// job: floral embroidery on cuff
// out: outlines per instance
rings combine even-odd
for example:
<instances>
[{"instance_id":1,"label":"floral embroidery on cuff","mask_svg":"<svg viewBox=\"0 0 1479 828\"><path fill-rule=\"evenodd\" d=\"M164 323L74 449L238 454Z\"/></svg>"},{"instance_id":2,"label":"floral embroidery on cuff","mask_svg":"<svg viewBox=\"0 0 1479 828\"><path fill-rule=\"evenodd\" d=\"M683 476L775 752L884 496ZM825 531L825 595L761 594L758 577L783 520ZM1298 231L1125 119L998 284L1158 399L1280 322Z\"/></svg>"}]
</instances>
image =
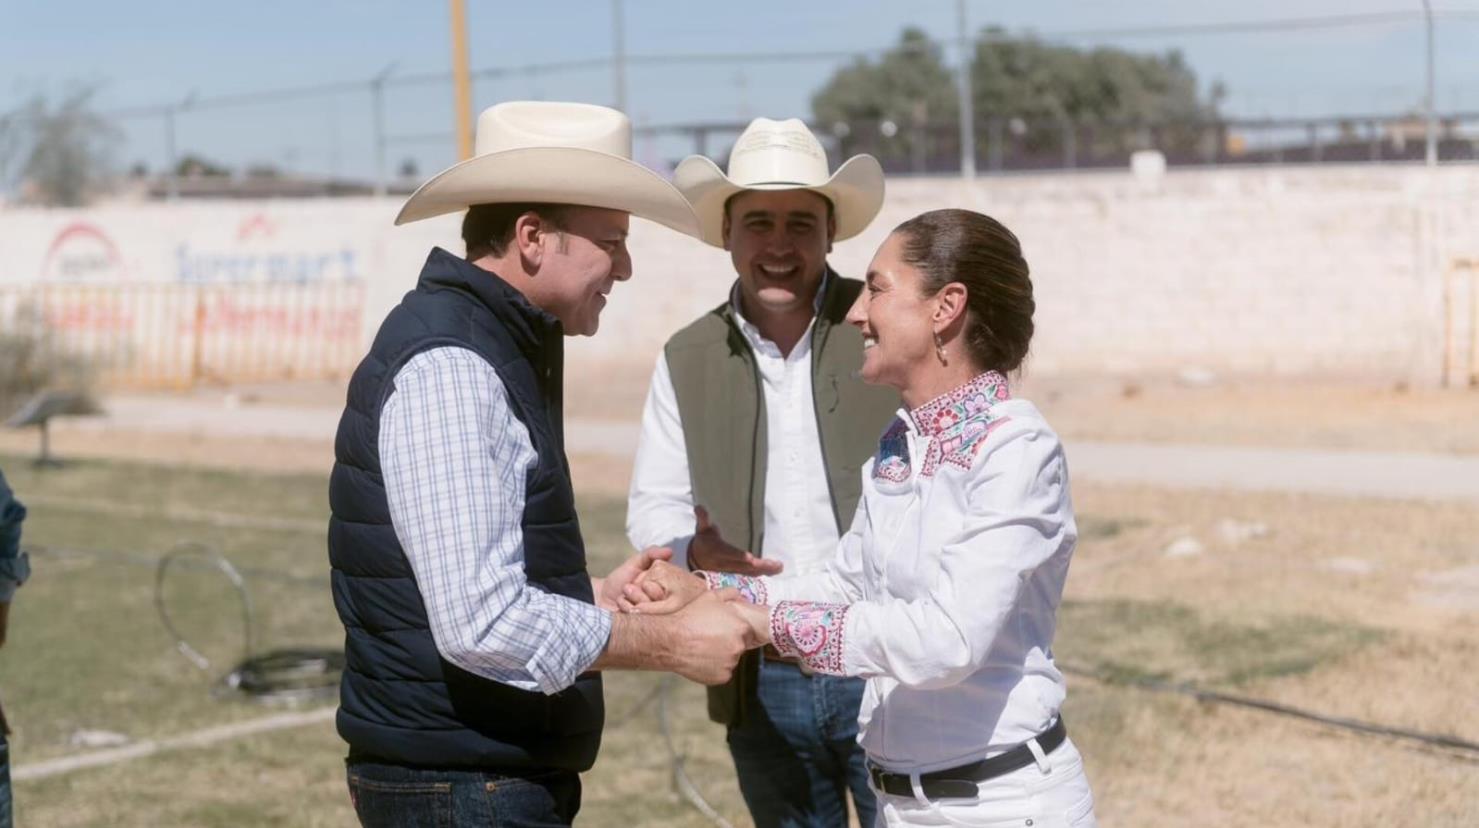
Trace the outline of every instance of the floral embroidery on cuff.
<instances>
[{"instance_id":1,"label":"floral embroidery on cuff","mask_svg":"<svg viewBox=\"0 0 1479 828\"><path fill-rule=\"evenodd\" d=\"M711 592L727 588L735 588L746 602L752 604L767 604L768 592L762 578L723 572L712 572L700 570L693 573L704 578Z\"/></svg>"},{"instance_id":2,"label":"floral embroidery on cuff","mask_svg":"<svg viewBox=\"0 0 1479 828\"><path fill-rule=\"evenodd\" d=\"M845 622L850 605L799 601L781 601L772 608L770 616L772 643L782 656L800 658L806 666L815 671L833 675L844 675L843 663Z\"/></svg>"}]
</instances>

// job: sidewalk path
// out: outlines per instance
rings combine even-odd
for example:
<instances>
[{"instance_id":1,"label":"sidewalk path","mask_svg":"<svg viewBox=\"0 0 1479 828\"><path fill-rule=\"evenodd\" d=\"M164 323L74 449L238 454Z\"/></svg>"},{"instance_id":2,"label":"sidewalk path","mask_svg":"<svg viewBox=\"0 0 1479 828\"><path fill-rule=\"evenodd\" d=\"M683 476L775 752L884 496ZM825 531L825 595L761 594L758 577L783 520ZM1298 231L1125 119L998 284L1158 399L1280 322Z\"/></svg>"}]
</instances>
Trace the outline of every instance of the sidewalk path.
<instances>
[{"instance_id":1,"label":"sidewalk path","mask_svg":"<svg viewBox=\"0 0 1479 828\"><path fill-rule=\"evenodd\" d=\"M1138 444L1065 441L1071 478L1106 483L1134 483L1180 488L1209 488L1254 491L1284 491L1320 494L1405 499L1479 499L1479 456L1401 452L1347 451L1178 444Z\"/></svg>"},{"instance_id":2,"label":"sidewalk path","mask_svg":"<svg viewBox=\"0 0 1479 828\"><path fill-rule=\"evenodd\" d=\"M1175 444L1111 443L1065 440L1072 479L1079 481L1157 485L1172 488L1207 488L1249 491L1283 491L1333 495L1405 499L1479 499L1479 457L1406 452L1383 452ZM567 448L570 453L592 453L626 457L633 455L640 427L632 423L581 420L567 423Z\"/></svg>"},{"instance_id":3,"label":"sidewalk path","mask_svg":"<svg viewBox=\"0 0 1479 828\"><path fill-rule=\"evenodd\" d=\"M1479 456L1402 452L1386 452L1177 444L1111 443L1067 440L1066 445L1073 480L1106 483L1143 484L1180 488L1210 488L1252 491L1280 491L1406 499L1479 499ZM332 441L340 413L337 407L237 403L217 394L173 399L139 395L110 397L106 402L107 416L58 422L59 427L95 431L111 430L176 433L218 437L249 436ZM566 425L567 453L627 458L633 457L640 428L635 422L573 418Z\"/></svg>"}]
</instances>

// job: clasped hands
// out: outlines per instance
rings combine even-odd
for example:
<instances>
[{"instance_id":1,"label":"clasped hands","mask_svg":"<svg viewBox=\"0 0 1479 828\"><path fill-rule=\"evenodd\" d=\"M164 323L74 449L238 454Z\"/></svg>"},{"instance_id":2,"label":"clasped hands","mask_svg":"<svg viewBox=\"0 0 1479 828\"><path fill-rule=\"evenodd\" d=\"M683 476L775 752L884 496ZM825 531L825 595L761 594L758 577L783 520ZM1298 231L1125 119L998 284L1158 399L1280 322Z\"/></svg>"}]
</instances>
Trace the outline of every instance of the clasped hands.
<instances>
[{"instance_id":1,"label":"clasped hands","mask_svg":"<svg viewBox=\"0 0 1479 828\"><path fill-rule=\"evenodd\" d=\"M696 623L707 625L720 620L710 612L682 612L701 599L720 604L747 628L746 642L751 649L770 642L769 609L747 603L735 589L710 590L705 579L670 563L672 550L664 548L650 548L631 558L610 574L599 587L598 602L605 607L626 613L659 616L681 613L704 618L683 619L686 627ZM724 541L703 507L695 507L695 532L688 548L689 559L695 567L713 572L731 572L750 576L773 575L783 570L780 561L763 559Z\"/></svg>"},{"instance_id":2,"label":"clasped hands","mask_svg":"<svg viewBox=\"0 0 1479 828\"><path fill-rule=\"evenodd\" d=\"M752 638L751 647L763 646L771 641L769 607L748 603L737 589L727 588L711 591L708 582L702 577L686 571L664 560L655 560L652 565L625 587L618 604L622 611L650 615L664 615L679 612L696 600L709 596L720 601L749 627Z\"/></svg>"}]
</instances>

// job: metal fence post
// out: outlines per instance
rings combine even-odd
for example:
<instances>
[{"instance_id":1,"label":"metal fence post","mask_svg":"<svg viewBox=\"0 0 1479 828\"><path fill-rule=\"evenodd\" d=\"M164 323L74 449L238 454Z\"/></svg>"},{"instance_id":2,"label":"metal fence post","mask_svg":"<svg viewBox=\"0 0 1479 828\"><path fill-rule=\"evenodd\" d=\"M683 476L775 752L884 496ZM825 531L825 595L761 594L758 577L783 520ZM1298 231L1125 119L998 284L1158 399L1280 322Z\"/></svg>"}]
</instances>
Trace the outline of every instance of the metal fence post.
<instances>
[{"instance_id":1,"label":"metal fence post","mask_svg":"<svg viewBox=\"0 0 1479 828\"><path fill-rule=\"evenodd\" d=\"M1004 131L1005 123L1003 118L995 117L989 121L988 165L991 172L1000 173L1003 167Z\"/></svg>"},{"instance_id":2,"label":"metal fence post","mask_svg":"<svg viewBox=\"0 0 1479 828\"><path fill-rule=\"evenodd\" d=\"M207 311L205 301L205 287L196 287L191 364L187 385L192 388L196 386L204 375L203 354Z\"/></svg>"},{"instance_id":3,"label":"metal fence post","mask_svg":"<svg viewBox=\"0 0 1479 828\"><path fill-rule=\"evenodd\" d=\"M1066 169L1077 169L1077 130L1071 119L1065 116L1061 120L1064 150L1064 165Z\"/></svg>"}]
</instances>

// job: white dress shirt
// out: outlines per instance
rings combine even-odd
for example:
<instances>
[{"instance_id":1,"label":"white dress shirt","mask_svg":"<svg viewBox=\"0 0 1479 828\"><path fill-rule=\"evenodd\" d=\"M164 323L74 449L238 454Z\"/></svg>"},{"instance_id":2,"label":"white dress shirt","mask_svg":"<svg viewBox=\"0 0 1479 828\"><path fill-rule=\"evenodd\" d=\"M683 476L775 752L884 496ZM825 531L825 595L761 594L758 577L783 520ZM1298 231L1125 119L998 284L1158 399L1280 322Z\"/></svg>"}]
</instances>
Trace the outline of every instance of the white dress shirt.
<instances>
[{"instance_id":1,"label":"white dress shirt","mask_svg":"<svg viewBox=\"0 0 1479 828\"><path fill-rule=\"evenodd\" d=\"M1065 684L1051 657L1057 610L1076 537L1064 455L1058 438L1031 402L1008 399L1004 377L990 373L913 412L902 412L881 440L879 453L863 467L864 494L854 522L825 571L807 576L746 579L752 600L772 605L772 634L781 653L800 656L815 670L869 678L860 712L861 744L874 762L894 772L927 772L978 759L1028 740L1051 725L1064 699Z\"/></svg>"},{"instance_id":2,"label":"white dress shirt","mask_svg":"<svg viewBox=\"0 0 1479 828\"><path fill-rule=\"evenodd\" d=\"M748 550L782 562L787 572L802 573L820 571L833 554L839 535L823 458L813 396L811 354L815 317L791 352L786 355L741 314L737 286L731 293L731 309L754 356L760 377L766 417L767 446L762 548ZM674 563L683 567L694 530L694 499L680 413L665 352L658 357L644 411L630 489L627 522L628 538L634 547L668 546L674 550ZM817 308L826 286L824 280L817 293Z\"/></svg>"},{"instance_id":3,"label":"white dress shirt","mask_svg":"<svg viewBox=\"0 0 1479 828\"><path fill-rule=\"evenodd\" d=\"M522 525L527 475L538 459L527 430L510 408L504 384L493 367L470 349L440 346L415 355L395 374L394 389L382 407L379 429L379 455L391 519L422 596L436 646L445 659L466 671L524 690L554 694L567 687L597 659L610 637L611 614L590 604L530 587L525 576Z\"/></svg>"}]
</instances>

